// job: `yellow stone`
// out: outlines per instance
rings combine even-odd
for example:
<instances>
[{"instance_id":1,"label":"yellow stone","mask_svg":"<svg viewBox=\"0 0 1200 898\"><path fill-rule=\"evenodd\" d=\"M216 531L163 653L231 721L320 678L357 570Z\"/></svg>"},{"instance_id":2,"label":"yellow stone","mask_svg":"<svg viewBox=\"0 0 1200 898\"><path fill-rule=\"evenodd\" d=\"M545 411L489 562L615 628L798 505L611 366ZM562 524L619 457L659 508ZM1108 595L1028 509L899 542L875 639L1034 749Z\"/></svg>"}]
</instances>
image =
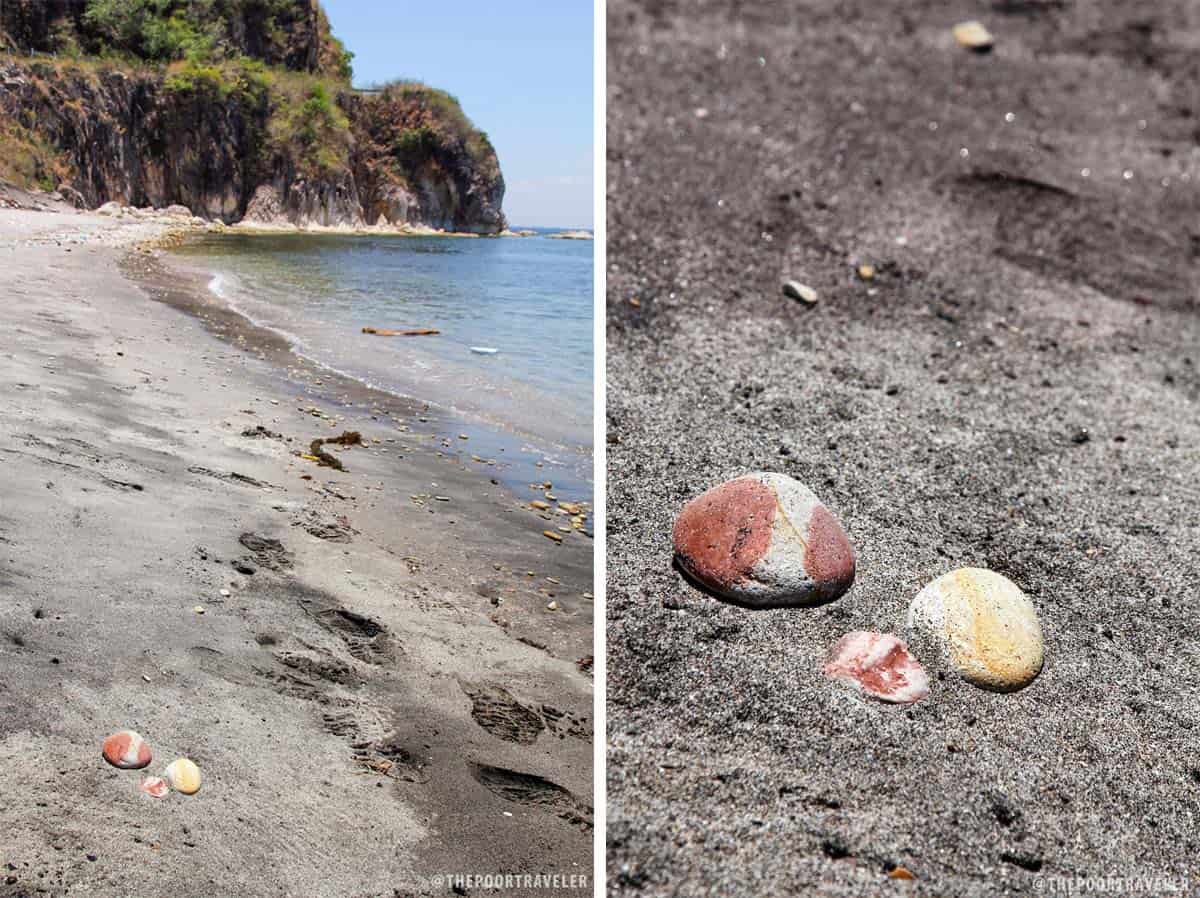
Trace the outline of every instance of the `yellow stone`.
<instances>
[{"instance_id":1,"label":"yellow stone","mask_svg":"<svg viewBox=\"0 0 1200 898\"><path fill-rule=\"evenodd\" d=\"M189 795L197 793L201 786L201 774L196 764L190 760L185 758L173 760L164 771L164 775L174 791Z\"/></svg>"},{"instance_id":2,"label":"yellow stone","mask_svg":"<svg viewBox=\"0 0 1200 898\"><path fill-rule=\"evenodd\" d=\"M942 645L949 660L964 679L982 688L1003 692L1015 691L1029 685L1042 669L1044 658L1044 644L1040 622L1032 602L1014 583L996 572L979 568L961 568L943 575L926 586L911 603L908 615L908 626L919 633L931 635Z\"/></svg>"},{"instance_id":3,"label":"yellow stone","mask_svg":"<svg viewBox=\"0 0 1200 898\"><path fill-rule=\"evenodd\" d=\"M858 276L864 281L868 281L873 280L876 274L876 270L873 265L864 263L859 265L857 269Z\"/></svg>"},{"instance_id":4,"label":"yellow stone","mask_svg":"<svg viewBox=\"0 0 1200 898\"><path fill-rule=\"evenodd\" d=\"M555 531L546 530L542 532L544 536L556 542L562 542L563 538L560 534L553 532Z\"/></svg>"}]
</instances>

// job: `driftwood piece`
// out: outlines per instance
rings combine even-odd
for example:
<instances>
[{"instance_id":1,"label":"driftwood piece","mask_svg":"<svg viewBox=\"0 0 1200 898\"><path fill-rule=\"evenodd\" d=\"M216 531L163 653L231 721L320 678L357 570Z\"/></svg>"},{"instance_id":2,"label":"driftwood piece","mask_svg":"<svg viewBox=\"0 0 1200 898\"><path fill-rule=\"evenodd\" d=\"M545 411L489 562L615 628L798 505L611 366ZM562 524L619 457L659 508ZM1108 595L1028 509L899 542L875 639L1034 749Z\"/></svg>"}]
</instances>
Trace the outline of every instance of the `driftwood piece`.
<instances>
[{"instance_id":1,"label":"driftwood piece","mask_svg":"<svg viewBox=\"0 0 1200 898\"><path fill-rule=\"evenodd\" d=\"M435 335L440 334L440 330L434 329L394 330L369 327L363 327L361 333L382 336L412 336Z\"/></svg>"}]
</instances>

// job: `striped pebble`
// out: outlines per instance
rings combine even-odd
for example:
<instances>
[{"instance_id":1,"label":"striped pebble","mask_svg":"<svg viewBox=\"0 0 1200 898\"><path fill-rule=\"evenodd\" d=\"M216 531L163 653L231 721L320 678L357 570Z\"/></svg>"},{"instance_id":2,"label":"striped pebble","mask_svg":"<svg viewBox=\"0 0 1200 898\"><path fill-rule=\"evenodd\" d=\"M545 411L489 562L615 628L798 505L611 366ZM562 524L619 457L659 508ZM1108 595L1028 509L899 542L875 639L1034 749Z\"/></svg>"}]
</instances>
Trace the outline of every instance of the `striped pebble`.
<instances>
[{"instance_id":1,"label":"striped pebble","mask_svg":"<svg viewBox=\"0 0 1200 898\"><path fill-rule=\"evenodd\" d=\"M150 748L138 733L128 730L115 733L104 740L102 752L106 761L116 767L123 769L136 769L143 768L151 762L152 756Z\"/></svg>"},{"instance_id":2,"label":"striped pebble","mask_svg":"<svg viewBox=\"0 0 1200 898\"><path fill-rule=\"evenodd\" d=\"M931 635L943 648L948 659L966 681L982 688L1004 692L1016 691L1029 684L1041 671L1043 663L1043 638L1036 610L1026 595L1008 579L990 570L975 568L961 568L943 575L926 586L910 604L907 626L917 632Z\"/></svg>"},{"instance_id":3,"label":"striped pebble","mask_svg":"<svg viewBox=\"0 0 1200 898\"><path fill-rule=\"evenodd\" d=\"M139 787L141 791L150 796L157 799L165 797L171 789L167 781L161 777L155 776L149 776L142 779Z\"/></svg>"},{"instance_id":4,"label":"striped pebble","mask_svg":"<svg viewBox=\"0 0 1200 898\"><path fill-rule=\"evenodd\" d=\"M845 634L831 650L823 670L827 677L849 683L867 695L889 703L913 703L927 696L929 691L928 677L923 667L909 652L906 644L891 634L858 631Z\"/></svg>"},{"instance_id":5,"label":"striped pebble","mask_svg":"<svg viewBox=\"0 0 1200 898\"><path fill-rule=\"evenodd\" d=\"M164 775L171 788L180 793L190 795L199 791L201 784L201 777L200 772L196 764L187 758L180 758L171 762L164 771Z\"/></svg>"},{"instance_id":6,"label":"striped pebble","mask_svg":"<svg viewBox=\"0 0 1200 898\"><path fill-rule=\"evenodd\" d=\"M783 474L758 472L733 479L708 490L685 505L674 526L674 549L677 562L692 578L722 597L756 609L815 605L834 600L851 588L855 574L855 555L847 537L834 517L806 485Z\"/></svg>"}]
</instances>

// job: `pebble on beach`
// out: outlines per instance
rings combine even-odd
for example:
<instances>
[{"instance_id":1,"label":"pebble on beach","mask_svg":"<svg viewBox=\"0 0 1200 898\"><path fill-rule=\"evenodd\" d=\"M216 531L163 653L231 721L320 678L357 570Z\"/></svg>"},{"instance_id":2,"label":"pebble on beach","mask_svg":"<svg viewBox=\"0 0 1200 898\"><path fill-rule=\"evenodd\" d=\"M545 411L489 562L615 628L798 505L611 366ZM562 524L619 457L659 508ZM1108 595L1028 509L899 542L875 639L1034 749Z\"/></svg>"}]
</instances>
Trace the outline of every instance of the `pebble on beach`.
<instances>
[{"instance_id":1,"label":"pebble on beach","mask_svg":"<svg viewBox=\"0 0 1200 898\"><path fill-rule=\"evenodd\" d=\"M188 795L195 794L201 787L201 774L196 764L187 758L180 758L171 762L164 771L165 778L173 790Z\"/></svg>"},{"instance_id":2,"label":"pebble on beach","mask_svg":"<svg viewBox=\"0 0 1200 898\"><path fill-rule=\"evenodd\" d=\"M770 608L816 605L834 600L851 588L855 573L855 554L840 524L808 487L787 475L759 472L733 479L712 488L687 503L676 520L673 533L675 558L687 574L720 596L749 607Z\"/></svg>"},{"instance_id":3,"label":"pebble on beach","mask_svg":"<svg viewBox=\"0 0 1200 898\"><path fill-rule=\"evenodd\" d=\"M102 751L105 761L120 769L138 769L146 767L152 760L151 749L138 733L130 730L113 733L104 740Z\"/></svg>"},{"instance_id":4,"label":"pebble on beach","mask_svg":"<svg viewBox=\"0 0 1200 898\"><path fill-rule=\"evenodd\" d=\"M867 695L889 703L913 703L927 696L929 692L928 677L924 669L908 650L907 646L893 634L857 631L846 634L831 649L823 670L827 677L849 683Z\"/></svg>"},{"instance_id":5,"label":"pebble on beach","mask_svg":"<svg viewBox=\"0 0 1200 898\"><path fill-rule=\"evenodd\" d=\"M914 631L932 636L942 647L947 657L964 680L982 688L1003 692L1015 691L1029 685L1042 669L1044 648L1040 622L1032 602L1014 583L996 572L978 568L961 568L943 575L921 590L909 606L908 627Z\"/></svg>"},{"instance_id":6,"label":"pebble on beach","mask_svg":"<svg viewBox=\"0 0 1200 898\"><path fill-rule=\"evenodd\" d=\"M977 52L987 52L994 46L994 38L982 23L973 20L960 23L953 27L953 34L959 45Z\"/></svg>"},{"instance_id":7,"label":"pebble on beach","mask_svg":"<svg viewBox=\"0 0 1200 898\"><path fill-rule=\"evenodd\" d=\"M147 776L142 779L139 786L140 790L150 796L157 799L165 797L171 789L167 781L161 777L155 776Z\"/></svg>"},{"instance_id":8,"label":"pebble on beach","mask_svg":"<svg viewBox=\"0 0 1200 898\"><path fill-rule=\"evenodd\" d=\"M816 290L810 286L794 280L785 280L782 285L782 290L785 296L799 301L806 305L812 306L818 303L819 296Z\"/></svg>"}]
</instances>

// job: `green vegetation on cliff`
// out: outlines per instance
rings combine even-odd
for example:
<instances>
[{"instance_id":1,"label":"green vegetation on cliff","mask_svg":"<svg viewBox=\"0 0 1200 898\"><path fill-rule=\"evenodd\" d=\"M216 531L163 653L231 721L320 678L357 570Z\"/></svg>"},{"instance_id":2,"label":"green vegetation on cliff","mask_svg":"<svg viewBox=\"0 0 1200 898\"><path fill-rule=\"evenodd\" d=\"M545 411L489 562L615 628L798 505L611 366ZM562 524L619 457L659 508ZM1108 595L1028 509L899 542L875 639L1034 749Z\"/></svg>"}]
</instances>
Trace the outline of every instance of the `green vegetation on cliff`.
<instances>
[{"instance_id":1,"label":"green vegetation on cliff","mask_svg":"<svg viewBox=\"0 0 1200 898\"><path fill-rule=\"evenodd\" d=\"M52 191L70 171L69 165L61 152L33 130L15 121L0 121L0 180L28 187L35 186L43 190Z\"/></svg>"},{"instance_id":2,"label":"green vegetation on cliff","mask_svg":"<svg viewBox=\"0 0 1200 898\"><path fill-rule=\"evenodd\" d=\"M0 30L20 49L74 56L108 56L153 63L168 63L183 59L203 64L249 56L270 65L331 76L349 82L352 56L332 34L327 16L314 0L85 0L9 0L0 6Z\"/></svg>"},{"instance_id":3,"label":"green vegetation on cliff","mask_svg":"<svg viewBox=\"0 0 1200 898\"><path fill-rule=\"evenodd\" d=\"M349 117L336 103L328 86L318 81L314 83L288 83L286 78L277 82L268 130L272 151L279 156L294 159L299 175L310 178L324 178L349 171L352 141Z\"/></svg>"}]
</instances>

